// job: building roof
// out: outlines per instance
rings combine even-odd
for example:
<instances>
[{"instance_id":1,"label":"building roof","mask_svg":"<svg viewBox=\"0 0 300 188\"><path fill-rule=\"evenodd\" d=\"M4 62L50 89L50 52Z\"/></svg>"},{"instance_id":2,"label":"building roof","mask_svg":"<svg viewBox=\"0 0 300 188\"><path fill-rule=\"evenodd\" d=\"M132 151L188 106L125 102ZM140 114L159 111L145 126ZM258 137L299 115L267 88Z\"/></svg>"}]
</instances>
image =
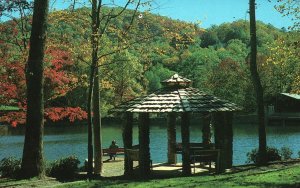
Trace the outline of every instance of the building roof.
<instances>
[{"instance_id":1,"label":"building roof","mask_svg":"<svg viewBox=\"0 0 300 188\"><path fill-rule=\"evenodd\" d=\"M188 86L191 82L190 80L174 74L171 78L164 81L161 83L165 83L165 87L147 96L139 97L124 103L114 108L111 112L134 112L138 113L147 112L151 113L176 112L214 112L229 111L233 111L242 110L236 104L226 101L205 93L194 88Z\"/></svg>"},{"instance_id":2,"label":"building roof","mask_svg":"<svg viewBox=\"0 0 300 188\"><path fill-rule=\"evenodd\" d=\"M171 76L172 77L161 82L164 83L186 83L190 84L192 81L188 79L178 75L179 74L173 74L175 75Z\"/></svg>"},{"instance_id":3,"label":"building roof","mask_svg":"<svg viewBox=\"0 0 300 188\"><path fill-rule=\"evenodd\" d=\"M285 93L281 93L281 94L295 99L300 100L300 95L298 94Z\"/></svg>"},{"instance_id":4,"label":"building roof","mask_svg":"<svg viewBox=\"0 0 300 188\"><path fill-rule=\"evenodd\" d=\"M0 105L0 111L19 111L20 109L20 108L16 106L12 106Z\"/></svg>"}]
</instances>

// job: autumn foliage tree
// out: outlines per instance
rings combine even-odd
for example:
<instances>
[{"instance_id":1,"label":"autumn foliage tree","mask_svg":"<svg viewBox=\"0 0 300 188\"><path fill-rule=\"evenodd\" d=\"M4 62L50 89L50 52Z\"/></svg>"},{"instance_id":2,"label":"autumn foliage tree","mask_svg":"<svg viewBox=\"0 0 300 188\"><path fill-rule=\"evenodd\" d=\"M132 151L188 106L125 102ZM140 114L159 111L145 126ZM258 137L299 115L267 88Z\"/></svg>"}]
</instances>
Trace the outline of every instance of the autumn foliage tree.
<instances>
[{"instance_id":1,"label":"autumn foliage tree","mask_svg":"<svg viewBox=\"0 0 300 188\"><path fill-rule=\"evenodd\" d=\"M27 89L26 90L26 95L27 99L26 102L27 106L26 113L26 122L25 137L22 160L21 169L21 176L25 178L29 178L37 176L42 179L45 175L45 167L43 149L44 119L43 115L44 111L44 93L43 95L44 78L43 74L44 68L44 54L46 41L47 23L49 1L35 0L34 3L33 20L31 32L30 37L30 43L28 59L26 66L26 73L25 71Z\"/></svg>"},{"instance_id":2,"label":"autumn foliage tree","mask_svg":"<svg viewBox=\"0 0 300 188\"><path fill-rule=\"evenodd\" d=\"M45 52L45 68L44 72L45 80L44 90L45 100L45 118L52 121L57 121L67 119L72 122L79 120L86 119L87 116L85 111L79 107L65 106L65 103L60 104L57 102L59 98L63 98L68 93L81 84L81 80L72 71L72 67L74 63L71 58L72 58L69 52L55 47L49 47ZM17 105L21 111L15 112L10 112L1 117L0 116L0 121L10 123L14 128L18 124L25 124L25 113L27 108L26 99L25 67L24 62L16 60L12 61L6 61L11 58L9 53L7 56L1 58L0 62L1 66L0 79L0 88L1 96L0 98L1 104L12 105Z\"/></svg>"},{"instance_id":3,"label":"autumn foliage tree","mask_svg":"<svg viewBox=\"0 0 300 188\"><path fill-rule=\"evenodd\" d=\"M31 1L0 1L1 17L8 17L10 20L0 25L0 49L1 53L0 58L0 94L0 101L2 105L18 106L20 110L16 112L10 112L0 117L0 121L11 124L14 127L25 122L25 115L27 107L26 98L26 89L25 75L26 63L29 47L29 37L32 20L30 15L33 5ZM45 54L45 68L44 72L45 82L44 86L45 118L52 121L65 120L72 121L86 119L87 115L85 111L79 107L75 106L70 106L66 103L59 103L60 99L64 98L68 93L82 84L82 80L80 75L74 73L74 60L71 53L69 51L65 46L61 45L54 39L49 39ZM16 18L13 16L19 11L20 17Z\"/></svg>"},{"instance_id":4,"label":"autumn foliage tree","mask_svg":"<svg viewBox=\"0 0 300 188\"><path fill-rule=\"evenodd\" d=\"M264 87L266 93L266 97L275 96L279 93L299 93L299 88L300 82L299 82L300 60L300 52L298 39L296 38L288 37L291 39L285 38L279 38L273 43L268 45L269 54L264 60L261 66L262 75L262 79Z\"/></svg>"}]
</instances>

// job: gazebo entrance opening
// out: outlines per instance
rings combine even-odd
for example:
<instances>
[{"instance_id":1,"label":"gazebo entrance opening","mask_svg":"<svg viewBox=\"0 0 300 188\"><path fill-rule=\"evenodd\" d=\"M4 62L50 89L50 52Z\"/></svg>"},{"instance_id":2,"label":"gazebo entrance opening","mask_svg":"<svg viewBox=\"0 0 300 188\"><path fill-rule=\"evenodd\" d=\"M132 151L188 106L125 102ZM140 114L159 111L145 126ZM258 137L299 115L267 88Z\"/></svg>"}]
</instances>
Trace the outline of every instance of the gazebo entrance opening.
<instances>
[{"instance_id":1,"label":"gazebo entrance opening","mask_svg":"<svg viewBox=\"0 0 300 188\"><path fill-rule=\"evenodd\" d=\"M138 160L140 173L141 177L149 177L151 169L150 144L149 132L150 120L149 113L167 113L168 119L167 123L168 137L168 163L173 164L176 162L176 152L182 153L182 170L183 174L187 175L191 174L191 162L199 161L215 157L217 172L223 172L226 168L230 168L232 164L232 112L240 109L235 104L222 100L191 87L191 81L176 74L169 79L162 82L164 87L160 90L147 96L137 98L122 104L114 109L113 112L122 112L124 120L123 133L123 139L125 151L125 175L131 175L133 171L133 160ZM203 114L203 129L203 142L196 144L190 143L190 118L192 114ZM139 143L138 148L133 148L132 141L132 135L133 113L139 114ZM181 130L181 143L176 144L176 117L181 116L180 126ZM215 144L210 144L209 136L210 122L212 122L214 126Z\"/></svg>"}]
</instances>

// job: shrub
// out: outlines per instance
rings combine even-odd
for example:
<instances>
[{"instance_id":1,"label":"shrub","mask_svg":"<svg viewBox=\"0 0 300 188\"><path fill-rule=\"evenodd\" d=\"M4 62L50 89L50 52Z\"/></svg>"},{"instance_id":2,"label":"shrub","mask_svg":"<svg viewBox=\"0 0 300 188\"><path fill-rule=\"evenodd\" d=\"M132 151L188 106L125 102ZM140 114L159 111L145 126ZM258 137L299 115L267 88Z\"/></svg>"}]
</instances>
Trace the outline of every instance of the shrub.
<instances>
[{"instance_id":1,"label":"shrub","mask_svg":"<svg viewBox=\"0 0 300 188\"><path fill-rule=\"evenodd\" d=\"M17 159L13 157L9 157L7 158L3 158L0 163L0 173L2 177L16 178L19 174L21 167L21 159Z\"/></svg>"},{"instance_id":2,"label":"shrub","mask_svg":"<svg viewBox=\"0 0 300 188\"><path fill-rule=\"evenodd\" d=\"M299 159L300 157L300 150L298 153Z\"/></svg>"},{"instance_id":3,"label":"shrub","mask_svg":"<svg viewBox=\"0 0 300 188\"><path fill-rule=\"evenodd\" d=\"M271 147L267 147L267 162L281 160L281 157L279 153L279 150L275 148ZM256 164L258 163L258 149L253 149L253 150L247 153L247 161L245 162L250 163L252 162Z\"/></svg>"},{"instance_id":4,"label":"shrub","mask_svg":"<svg viewBox=\"0 0 300 188\"><path fill-rule=\"evenodd\" d=\"M292 150L288 147L282 147L280 153L282 157L284 160L291 159L292 154L293 154Z\"/></svg>"},{"instance_id":5,"label":"shrub","mask_svg":"<svg viewBox=\"0 0 300 188\"><path fill-rule=\"evenodd\" d=\"M72 179L75 177L76 173L78 170L78 166L80 163L80 162L76 156L68 156L70 157L62 158L60 159L55 161L49 165L49 169L45 171L49 173L49 176L57 178L59 180L67 180Z\"/></svg>"}]
</instances>

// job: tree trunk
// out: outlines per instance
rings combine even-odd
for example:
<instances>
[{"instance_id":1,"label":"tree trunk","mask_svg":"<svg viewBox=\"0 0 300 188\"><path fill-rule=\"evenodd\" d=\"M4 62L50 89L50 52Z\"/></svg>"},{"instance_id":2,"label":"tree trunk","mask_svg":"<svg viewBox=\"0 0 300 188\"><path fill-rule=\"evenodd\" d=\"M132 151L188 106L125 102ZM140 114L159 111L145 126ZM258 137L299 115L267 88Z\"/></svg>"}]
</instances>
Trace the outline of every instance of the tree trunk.
<instances>
[{"instance_id":1,"label":"tree trunk","mask_svg":"<svg viewBox=\"0 0 300 188\"><path fill-rule=\"evenodd\" d=\"M102 151L102 147L101 142L102 144L101 131L101 121L100 102L100 91L99 74L99 70L98 65L95 69L94 87L93 98L93 109L94 117L93 116L94 133L94 174L100 174L101 176L103 166Z\"/></svg>"},{"instance_id":2,"label":"tree trunk","mask_svg":"<svg viewBox=\"0 0 300 188\"><path fill-rule=\"evenodd\" d=\"M125 151L126 149L130 149L132 148L132 144L133 120L133 114L128 112L125 112L122 117L123 121L123 140ZM125 152L124 167L124 175L127 176L131 176L133 172L133 162L128 160L128 157Z\"/></svg>"},{"instance_id":3,"label":"tree trunk","mask_svg":"<svg viewBox=\"0 0 300 188\"><path fill-rule=\"evenodd\" d=\"M176 164L177 160L176 162L176 114L174 113L168 113L168 163L171 164Z\"/></svg>"},{"instance_id":4,"label":"tree trunk","mask_svg":"<svg viewBox=\"0 0 300 188\"><path fill-rule=\"evenodd\" d=\"M87 174L88 178L91 179L93 170L93 153L92 132L93 132L92 129L92 97L93 93L94 77L94 68L95 67L91 66L89 82L88 97L87 105L88 113L88 157Z\"/></svg>"},{"instance_id":5,"label":"tree trunk","mask_svg":"<svg viewBox=\"0 0 300 188\"><path fill-rule=\"evenodd\" d=\"M266 140L265 119L264 105L263 96L263 89L261 83L260 77L258 73L257 66L256 57L257 59L257 48L256 27L255 4L256 6L255 0L249 0L250 14L250 35L251 39L250 41L251 47L250 64L250 68L252 79L256 94L256 99L258 111L258 118L259 126L258 124L259 140L259 149L258 164L263 165L267 163L266 150L266 145L267 147Z\"/></svg>"},{"instance_id":6,"label":"tree trunk","mask_svg":"<svg viewBox=\"0 0 300 188\"><path fill-rule=\"evenodd\" d=\"M44 118L44 101L43 90L44 82L43 75L44 63L43 65L44 58L44 54L46 39L47 22L48 12L48 0L34 0L34 7L32 25L30 41L30 45L29 54L26 73L27 93L27 103L26 126L25 138L22 161L21 170L22 171L21 175L25 178L29 178L37 176L41 178L44 177L45 171L43 151L43 140Z\"/></svg>"},{"instance_id":7,"label":"tree trunk","mask_svg":"<svg viewBox=\"0 0 300 188\"><path fill-rule=\"evenodd\" d=\"M213 122L215 130L215 140L216 148L221 150L220 151L220 161L218 169L219 169L219 172L225 172L225 169L231 168L232 166L233 146L233 139L232 118L232 112L215 112L217 113L213 113Z\"/></svg>"},{"instance_id":8,"label":"tree trunk","mask_svg":"<svg viewBox=\"0 0 300 188\"><path fill-rule=\"evenodd\" d=\"M92 3L92 23L91 28L92 26L91 44L92 48L92 52L91 57L92 55L92 60L90 68L89 88L88 95L88 101L87 105L88 111L88 165L87 174L89 179L91 179L93 170L93 142L92 144L93 137L93 133L92 126L93 128L92 109L92 105L93 91L95 79L95 70L97 65L98 57L97 53L98 49L98 42L97 15L97 0L93 0Z\"/></svg>"},{"instance_id":9,"label":"tree trunk","mask_svg":"<svg viewBox=\"0 0 300 188\"><path fill-rule=\"evenodd\" d=\"M190 125L189 114L186 112L185 111L182 115L181 123L181 127L182 145L182 158L183 174L185 175L189 175L191 174L190 159L190 140L189 123Z\"/></svg>"},{"instance_id":10,"label":"tree trunk","mask_svg":"<svg viewBox=\"0 0 300 188\"><path fill-rule=\"evenodd\" d=\"M139 162L140 174L142 178L149 178L150 172L150 149L149 144L150 146L150 140L149 135L150 137L149 126L150 121L149 117L149 113L140 113L139 116Z\"/></svg>"}]
</instances>

